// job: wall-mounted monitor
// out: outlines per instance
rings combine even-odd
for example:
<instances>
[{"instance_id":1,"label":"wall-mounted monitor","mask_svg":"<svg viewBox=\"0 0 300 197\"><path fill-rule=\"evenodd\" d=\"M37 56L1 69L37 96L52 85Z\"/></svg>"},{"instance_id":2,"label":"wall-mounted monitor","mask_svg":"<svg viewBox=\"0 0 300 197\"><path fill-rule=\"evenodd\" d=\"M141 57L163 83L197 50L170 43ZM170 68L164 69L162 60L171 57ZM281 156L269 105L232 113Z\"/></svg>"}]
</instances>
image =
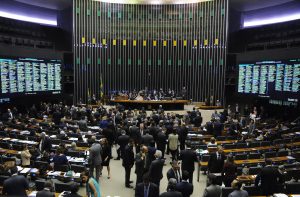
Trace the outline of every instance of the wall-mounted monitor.
<instances>
[{"instance_id":1,"label":"wall-mounted monitor","mask_svg":"<svg viewBox=\"0 0 300 197\"><path fill-rule=\"evenodd\" d=\"M25 95L54 94L60 94L62 90L61 81L61 74L62 64L61 60L36 59L32 58L0 58L0 73L1 77L0 84L0 94L2 98L8 98L12 97Z\"/></svg>"},{"instance_id":2,"label":"wall-mounted monitor","mask_svg":"<svg viewBox=\"0 0 300 197\"><path fill-rule=\"evenodd\" d=\"M238 93L270 98L274 99L278 99L287 100L293 98L300 98L300 59L291 59L289 60L265 61L254 62L240 63L239 66Z\"/></svg>"}]
</instances>

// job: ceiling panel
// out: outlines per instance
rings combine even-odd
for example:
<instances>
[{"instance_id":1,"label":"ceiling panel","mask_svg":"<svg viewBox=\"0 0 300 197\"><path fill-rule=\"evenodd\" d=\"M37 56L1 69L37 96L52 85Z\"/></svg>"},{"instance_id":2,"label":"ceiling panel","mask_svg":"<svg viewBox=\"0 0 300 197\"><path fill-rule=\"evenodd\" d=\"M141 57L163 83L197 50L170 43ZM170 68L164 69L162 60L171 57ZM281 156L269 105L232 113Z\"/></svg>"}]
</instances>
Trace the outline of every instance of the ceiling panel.
<instances>
[{"instance_id":1,"label":"ceiling panel","mask_svg":"<svg viewBox=\"0 0 300 197\"><path fill-rule=\"evenodd\" d=\"M26 4L41 7L51 9L58 10L62 10L71 6L72 6L72 0L15 0L15 1Z\"/></svg>"},{"instance_id":2,"label":"ceiling panel","mask_svg":"<svg viewBox=\"0 0 300 197\"><path fill-rule=\"evenodd\" d=\"M294 1L296 0L230 0L230 6L236 10L244 12L247 11L255 10L265 8L279 5Z\"/></svg>"}]
</instances>

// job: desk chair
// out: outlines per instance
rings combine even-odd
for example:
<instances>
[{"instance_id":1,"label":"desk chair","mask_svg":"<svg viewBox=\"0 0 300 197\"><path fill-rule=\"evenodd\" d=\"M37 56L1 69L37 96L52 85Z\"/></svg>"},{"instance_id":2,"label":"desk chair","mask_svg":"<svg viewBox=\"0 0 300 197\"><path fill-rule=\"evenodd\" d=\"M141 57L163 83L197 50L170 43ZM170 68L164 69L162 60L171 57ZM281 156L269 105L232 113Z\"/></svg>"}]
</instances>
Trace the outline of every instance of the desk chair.
<instances>
[{"instance_id":1,"label":"desk chair","mask_svg":"<svg viewBox=\"0 0 300 197\"><path fill-rule=\"evenodd\" d=\"M246 160L247 158L247 154L236 154L235 156L235 160Z\"/></svg>"},{"instance_id":2,"label":"desk chair","mask_svg":"<svg viewBox=\"0 0 300 197\"><path fill-rule=\"evenodd\" d=\"M69 166L67 165L54 165L54 171L60 171L65 172L69 171Z\"/></svg>"},{"instance_id":3,"label":"desk chair","mask_svg":"<svg viewBox=\"0 0 300 197\"><path fill-rule=\"evenodd\" d=\"M247 146L248 148L247 143L237 143L236 146L236 148L241 149L243 148L247 148Z\"/></svg>"},{"instance_id":4,"label":"desk chair","mask_svg":"<svg viewBox=\"0 0 300 197\"><path fill-rule=\"evenodd\" d=\"M251 153L248 155L248 159L260 159L261 158L261 154L259 153Z\"/></svg>"},{"instance_id":5,"label":"desk chair","mask_svg":"<svg viewBox=\"0 0 300 197\"><path fill-rule=\"evenodd\" d=\"M277 156L280 157L284 156L288 156L289 152L285 150L281 150L283 151L278 151Z\"/></svg>"},{"instance_id":6,"label":"desk chair","mask_svg":"<svg viewBox=\"0 0 300 197\"><path fill-rule=\"evenodd\" d=\"M64 191L71 191L71 185L62 183L55 183L55 192L60 193L62 193Z\"/></svg>"},{"instance_id":7,"label":"desk chair","mask_svg":"<svg viewBox=\"0 0 300 197\"><path fill-rule=\"evenodd\" d=\"M256 175L260 173L261 171L261 167L250 167L249 170L249 175Z\"/></svg>"},{"instance_id":8,"label":"desk chair","mask_svg":"<svg viewBox=\"0 0 300 197\"><path fill-rule=\"evenodd\" d=\"M277 152L273 151L269 152L265 152L265 158L272 158L277 156Z\"/></svg>"},{"instance_id":9,"label":"desk chair","mask_svg":"<svg viewBox=\"0 0 300 197\"><path fill-rule=\"evenodd\" d=\"M46 181L42 180L36 180L35 182L35 186L37 191L40 191L44 189L44 186Z\"/></svg>"},{"instance_id":10,"label":"desk chair","mask_svg":"<svg viewBox=\"0 0 300 197\"><path fill-rule=\"evenodd\" d=\"M73 164L75 165L71 165L71 168L74 172L79 173L84 172L86 170L85 166L81 165L77 165Z\"/></svg>"},{"instance_id":11,"label":"desk chair","mask_svg":"<svg viewBox=\"0 0 300 197\"><path fill-rule=\"evenodd\" d=\"M234 188L230 187L222 187L222 197L228 197L229 194L234 191Z\"/></svg>"}]
</instances>

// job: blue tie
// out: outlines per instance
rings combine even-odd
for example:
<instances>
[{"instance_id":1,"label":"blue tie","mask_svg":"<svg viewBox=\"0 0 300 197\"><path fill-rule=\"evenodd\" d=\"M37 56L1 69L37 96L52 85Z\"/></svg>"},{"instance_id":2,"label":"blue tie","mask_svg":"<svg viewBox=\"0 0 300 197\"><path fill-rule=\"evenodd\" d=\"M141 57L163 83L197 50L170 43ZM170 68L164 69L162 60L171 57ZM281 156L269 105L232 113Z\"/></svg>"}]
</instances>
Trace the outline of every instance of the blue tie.
<instances>
[{"instance_id":1,"label":"blue tie","mask_svg":"<svg viewBox=\"0 0 300 197\"><path fill-rule=\"evenodd\" d=\"M148 197L148 188L150 187L145 186L144 193L144 197Z\"/></svg>"}]
</instances>

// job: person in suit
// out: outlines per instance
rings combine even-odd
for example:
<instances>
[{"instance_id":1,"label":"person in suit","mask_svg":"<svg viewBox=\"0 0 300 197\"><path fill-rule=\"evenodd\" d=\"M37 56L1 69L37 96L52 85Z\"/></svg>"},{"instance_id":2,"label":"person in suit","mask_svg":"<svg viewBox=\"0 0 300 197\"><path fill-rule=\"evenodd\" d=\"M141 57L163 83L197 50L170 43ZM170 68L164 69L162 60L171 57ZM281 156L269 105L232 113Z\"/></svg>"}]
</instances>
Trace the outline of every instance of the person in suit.
<instances>
[{"instance_id":1,"label":"person in suit","mask_svg":"<svg viewBox=\"0 0 300 197\"><path fill-rule=\"evenodd\" d=\"M160 130L157 135L156 141L157 149L161 151L162 153L162 158L164 158L164 156L166 148L167 141L167 137L164 130Z\"/></svg>"},{"instance_id":2,"label":"person in suit","mask_svg":"<svg viewBox=\"0 0 300 197\"><path fill-rule=\"evenodd\" d=\"M44 188L44 189L40 191L37 192L36 197L55 197L55 193L51 191L54 189L53 188L52 183L48 181L46 183L45 181Z\"/></svg>"},{"instance_id":3,"label":"person in suit","mask_svg":"<svg viewBox=\"0 0 300 197\"><path fill-rule=\"evenodd\" d=\"M182 178L181 180L180 168L178 163L179 162L175 160L173 161L172 162L172 168L167 171L167 178L168 180L172 178L176 180L177 182L181 182Z\"/></svg>"},{"instance_id":4,"label":"person in suit","mask_svg":"<svg viewBox=\"0 0 300 197\"><path fill-rule=\"evenodd\" d=\"M122 164L125 170L125 187L130 188L134 188L129 184L133 182L131 181L130 180L130 176L131 168L133 167L134 163L134 159L133 144L133 140L130 140L128 144L125 148L124 155L122 158L123 159Z\"/></svg>"},{"instance_id":5,"label":"person in suit","mask_svg":"<svg viewBox=\"0 0 300 197\"><path fill-rule=\"evenodd\" d=\"M56 152L55 156L53 157L53 161L54 165L66 165L70 164L68 163L68 159L67 159L66 155L64 155L62 151L60 150L62 149L57 149Z\"/></svg>"},{"instance_id":6,"label":"person in suit","mask_svg":"<svg viewBox=\"0 0 300 197\"><path fill-rule=\"evenodd\" d=\"M46 135L43 131L41 134L41 139L39 145L39 149L42 154L45 151L49 153L51 152L52 145L51 142L50 138L47 136Z\"/></svg>"},{"instance_id":7,"label":"person in suit","mask_svg":"<svg viewBox=\"0 0 300 197\"><path fill-rule=\"evenodd\" d=\"M222 189L221 186L217 185L217 177L213 174L209 174L208 176L208 180L209 186L205 188L204 192L203 197L221 197L222 193Z\"/></svg>"},{"instance_id":8,"label":"person in suit","mask_svg":"<svg viewBox=\"0 0 300 197\"><path fill-rule=\"evenodd\" d=\"M109 163L110 165L111 151L111 146L109 144L107 139L106 138L102 138L101 140L102 152L101 156L102 160L102 166L106 166L107 168L108 173L108 177L106 178L110 179L110 167Z\"/></svg>"},{"instance_id":9,"label":"person in suit","mask_svg":"<svg viewBox=\"0 0 300 197\"><path fill-rule=\"evenodd\" d=\"M136 154L135 159L135 172L137 177L136 180L136 185L142 182L143 176L146 170L146 162L148 150L149 149L145 146L144 145L141 149L140 153Z\"/></svg>"},{"instance_id":10,"label":"person in suit","mask_svg":"<svg viewBox=\"0 0 300 197\"><path fill-rule=\"evenodd\" d=\"M29 188L29 184L27 179L22 175L17 175L18 171L17 167L13 167L12 169L11 167L11 172L12 176L4 181L3 186L2 194L8 196L14 196L27 197L26 190L30 189Z\"/></svg>"},{"instance_id":11,"label":"person in suit","mask_svg":"<svg viewBox=\"0 0 300 197\"><path fill-rule=\"evenodd\" d=\"M162 158L161 160L162 154L160 150L156 150L155 155L154 155L156 159L153 161L152 161L149 169L149 173L151 182L155 183L159 188L160 185L160 181L163 177L163 172L162 174L164 164L164 160Z\"/></svg>"},{"instance_id":12,"label":"person in suit","mask_svg":"<svg viewBox=\"0 0 300 197\"><path fill-rule=\"evenodd\" d=\"M172 178L170 179L169 179L168 183L167 192L162 193L159 197L183 197L183 196L180 192L176 191L176 186L177 182L176 179Z\"/></svg>"},{"instance_id":13,"label":"person in suit","mask_svg":"<svg viewBox=\"0 0 300 197\"><path fill-rule=\"evenodd\" d=\"M129 129L129 134L130 138L134 140L135 147L136 151L136 153L140 152L140 147L141 137L140 130L137 126L137 122L135 121L134 121L132 126Z\"/></svg>"},{"instance_id":14,"label":"person in suit","mask_svg":"<svg viewBox=\"0 0 300 197\"><path fill-rule=\"evenodd\" d=\"M226 161L223 168L222 175L223 182L226 187L230 187L232 182L234 181L237 176L237 167L234 163L234 160L232 155L231 154L227 156L227 160Z\"/></svg>"},{"instance_id":15,"label":"person in suit","mask_svg":"<svg viewBox=\"0 0 300 197\"><path fill-rule=\"evenodd\" d=\"M198 162L198 158L196 152L189 148L188 149L182 150L180 153L180 159L182 160L182 164L181 167L182 171L186 170L189 174L189 183L193 183L193 175L195 168L195 162Z\"/></svg>"},{"instance_id":16,"label":"person in suit","mask_svg":"<svg viewBox=\"0 0 300 197\"><path fill-rule=\"evenodd\" d=\"M185 123L181 123L183 124L179 127L178 126L178 131L180 146L180 150L184 150L185 148L185 143L188 133L188 129L185 125Z\"/></svg>"},{"instance_id":17,"label":"person in suit","mask_svg":"<svg viewBox=\"0 0 300 197\"><path fill-rule=\"evenodd\" d=\"M141 138L141 144L145 145L146 146L151 146L149 145L153 144L154 140L153 136L149 134L149 131L145 131L145 136L144 134Z\"/></svg>"},{"instance_id":18,"label":"person in suit","mask_svg":"<svg viewBox=\"0 0 300 197\"><path fill-rule=\"evenodd\" d=\"M169 149L171 153L172 157L172 161L175 160L177 160L178 150L178 143L179 145L178 137L179 139L177 132L176 134L176 130L172 130L174 131L169 135L168 139L169 145Z\"/></svg>"},{"instance_id":19,"label":"person in suit","mask_svg":"<svg viewBox=\"0 0 300 197\"><path fill-rule=\"evenodd\" d=\"M265 164L266 162L266 166L262 168L260 174L256 177L255 184L257 187L259 182L262 184L260 185L262 192L262 194L268 196L273 195L277 190L278 186L282 183L283 179L282 175L281 174L277 169L272 166L272 162L270 159L266 159Z\"/></svg>"},{"instance_id":20,"label":"person in suit","mask_svg":"<svg viewBox=\"0 0 300 197\"><path fill-rule=\"evenodd\" d=\"M125 148L128 143L129 143L130 138L127 134L126 136L126 131L124 130L121 131L121 136L118 137L117 142L120 147L120 156L122 159L125 153ZM117 160L121 159L118 156Z\"/></svg>"},{"instance_id":21,"label":"person in suit","mask_svg":"<svg viewBox=\"0 0 300 197\"><path fill-rule=\"evenodd\" d=\"M88 162L90 166L90 174L93 175L94 171L95 168L96 172L96 180L99 181L100 174L101 170L101 165L102 161L101 154L102 149L100 144L98 143L93 143L89 150L89 155Z\"/></svg>"},{"instance_id":22,"label":"person in suit","mask_svg":"<svg viewBox=\"0 0 300 197\"><path fill-rule=\"evenodd\" d=\"M190 196L193 192L193 184L192 184L187 181L189 178L189 172L187 171L182 171L182 181L176 184L176 190L182 193L183 197L190 197Z\"/></svg>"},{"instance_id":23,"label":"person in suit","mask_svg":"<svg viewBox=\"0 0 300 197\"><path fill-rule=\"evenodd\" d=\"M223 149L222 147L218 147L218 148L217 152L211 154L208 162L208 171L211 173L221 173L223 169L224 164L225 156L223 153Z\"/></svg>"},{"instance_id":24,"label":"person in suit","mask_svg":"<svg viewBox=\"0 0 300 197\"><path fill-rule=\"evenodd\" d=\"M242 185L242 183L236 180L235 179L232 183L232 188L236 189L227 196L230 197L248 197L248 192L244 190L241 189Z\"/></svg>"},{"instance_id":25,"label":"person in suit","mask_svg":"<svg viewBox=\"0 0 300 197\"><path fill-rule=\"evenodd\" d=\"M147 172L143 177L143 182L138 184L137 185L135 191L135 197L158 197L159 195L159 187L153 183L150 182L149 175Z\"/></svg>"}]
</instances>

